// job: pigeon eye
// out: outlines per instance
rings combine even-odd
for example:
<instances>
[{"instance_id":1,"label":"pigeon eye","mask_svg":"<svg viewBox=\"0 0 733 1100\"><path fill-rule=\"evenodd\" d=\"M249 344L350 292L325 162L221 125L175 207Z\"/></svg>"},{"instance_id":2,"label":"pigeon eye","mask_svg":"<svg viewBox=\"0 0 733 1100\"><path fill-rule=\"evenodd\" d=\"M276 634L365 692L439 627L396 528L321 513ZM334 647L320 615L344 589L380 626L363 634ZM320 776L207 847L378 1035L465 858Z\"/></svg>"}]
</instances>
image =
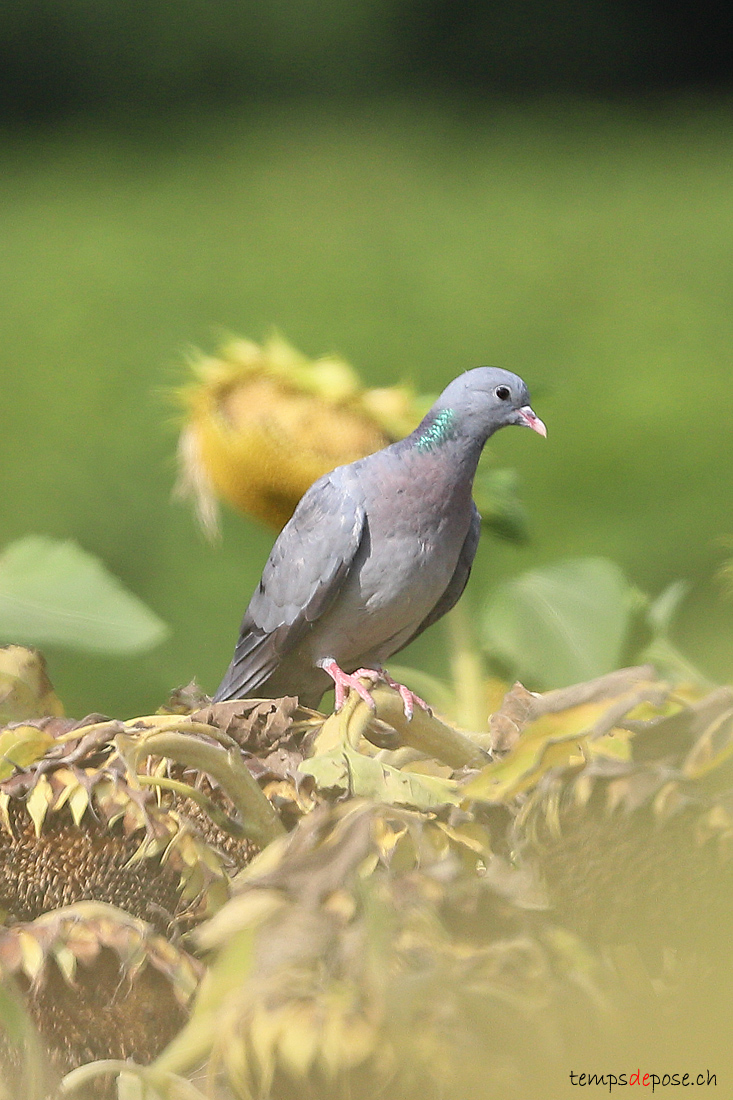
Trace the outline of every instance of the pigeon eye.
<instances>
[{"instance_id":1,"label":"pigeon eye","mask_svg":"<svg viewBox=\"0 0 733 1100\"><path fill-rule=\"evenodd\" d=\"M510 391L508 387L504 385L501 385L496 388L495 392L495 396L499 399L503 401L510 399Z\"/></svg>"}]
</instances>

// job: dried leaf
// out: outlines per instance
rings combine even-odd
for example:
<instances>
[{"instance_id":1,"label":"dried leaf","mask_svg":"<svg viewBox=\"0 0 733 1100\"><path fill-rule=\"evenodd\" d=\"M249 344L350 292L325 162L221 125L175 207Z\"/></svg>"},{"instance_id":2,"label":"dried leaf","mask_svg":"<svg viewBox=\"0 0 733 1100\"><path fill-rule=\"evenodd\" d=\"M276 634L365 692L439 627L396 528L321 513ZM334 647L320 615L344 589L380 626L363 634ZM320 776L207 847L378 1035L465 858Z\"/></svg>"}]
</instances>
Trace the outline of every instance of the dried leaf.
<instances>
[{"instance_id":1,"label":"dried leaf","mask_svg":"<svg viewBox=\"0 0 733 1100\"><path fill-rule=\"evenodd\" d=\"M475 821L468 821L454 826L438 819L434 825L456 844L469 849L473 853L487 859L491 855L490 844L490 836L488 830Z\"/></svg>"},{"instance_id":2,"label":"dried leaf","mask_svg":"<svg viewBox=\"0 0 733 1100\"><path fill-rule=\"evenodd\" d=\"M258 748L272 748L278 740L289 732L296 714L300 709L297 697L284 697L276 700L242 699L213 704L195 711L190 716L191 720L215 726L234 738L240 746L254 751Z\"/></svg>"},{"instance_id":3,"label":"dried leaf","mask_svg":"<svg viewBox=\"0 0 733 1100\"><path fill-rule=\"evenodd\" d=\"M305 1078L316 1060L319 1046L320 1030L314 1017L313 1006L291 1002L280 1008L281 1026L278 1042L278 1054L288 1072L296 1079Z\"/></svg>"},{"instance_id":4,"label":"dried leaf","mask_svg":"<svg viewBox=\"0 0 733 1100\"><path fill-rule=\"evenodd\" d=\"M733 706L716 715L692 747L682 765L682 771L690 779L699 779L718 769L733 756Z\"/></svg>"},{"instance_id":5,"label":"dried leaf","mask_svg":"<svg viewBox=\"0 0 733 1100\"><path fill-rule=\"evenodd\" d=\"M313 776L321 789L335 789L354 796L368 798L378 802L416 807L420 809L426 809L446 804L458 804L461 799L458 784L453 780L401 771L371 757L366 756L346 746L321 754L303 762L299 770L304 774Z\"/></svg>"},{"instance_id":6,"label":"dried leaf","mask_svg":"<svg viewBox=\"0 0 733 1100\"><path fill-rule=\"evenodd\" d=\"M263 1003L254 1003L247 1024L247 1032L248 1046L252 1052L256 1064L259 1089L262 1095L267 1095L274 1077L276 1061L276 1046L279 1030L279 1022Z\"/></svg>"},{"instance_id":7,"label":"dried leaf","mask_svg":"<svg viewBox=\"0 0 733 1100\"><path fill-rule=\"evenodd\" d=\"M10 796L4 792L0 792L0 817L3 826L10 836L13 837L14 835L10 819L9 812Z\"/></svg>"},{"instance_id":8,"label":"dried leaf","mask_svg":"<svg viewBox=\"0 0 733 1100\"><path fill-rule=\"evenodd\" d=\"M21 958L21 968L32 983L36 982L41 975L45 962L44 950L35 935L24 929L20 929L17 934Z\"/></svg>"},{"instance_id":9,"label":"dried leaf","mask_svg":"<svg viewBox=\"0 0 733 1100\"><path fill-rule=\"evenodd\" d=\"M69 804L74 822L78 828L89 805L90 797L88 791L79 783L75 789L71 790L69 798Z\"/></svg>"},{"instance_id":10,"label":"dried leaf","mask_svg":"<svg viewBox=\"0 0 733 1100\"><path fill-rule=\"evenodd\" d=\"M0 723L16 722L51 715L63 715L63 708L47 675L45 658L38 650L18 645L0 646Z\"/></svg>"},{"instance_id":11,"label":"dried leaf","mask_svg":"<svg viewBox=\"0 0 733 1100\"><path fill-rule=\"evenodd\" d=\"M536 700L536 694L529 691L518 680L505 695L498 711L491 715L489 723L492 751L497 753L509 751L516 743L522 731L533 716L533 704Z\"/></svg>"},{"instance_id":12,"label":"dried leaf","mask_svg":"<svg viewBox=\"0 0 733 1100\"><path fill-rule=\"evenodd\" d=\"M545 715L529 725L508 755L484 768L464 788L465 797L498 802L504 801L534 784L539 776L551 766L565 762L578 753L578 743L588 736L607 708L604 704L585 704L559 715Z\"/></svg>"},{"instance_id":13,"label":"dried leaf","mask_svg":"<svg viewBox=\"0 0 733 1100\"><path fill-rule=\"evenodd\" d=\"M600 678L588 685L581 685L533 697L516 684L509 694L506 713L512 724L512 738L523 720L532 719L520 731L509 754L486 766L464 789L465 796L493 801L504 801L531 787L552 767L575 761L580 765L589 756L604 756L616 759L628 759L627 735L615 729L635 708L650 703L657 706L665 705L669 692L668 685L637 679L646 669L631 669ZM585 700L564 710L562 704L579 699Z\"/></svg>"},{"instance_id":14,"label":"dried leaf","mask_svg":"<svg viewBox=\"0 0 733 1100\"><path fill-rule=\"evenodd\" d=\"M40 760L54 743L54 738L49 732L34 725L22 725L4 729L0 735L0 782L10 777L18 769L23 769Z\"/></svg>"},{"instance_id":15,"label":"dried leaf","mask_svg":"<svg viewBox=\"0 0 733 1100\"><path fill-rule=\"evenodd\" d=\"M71 985L74 981L77 969L77 959L74 953L65 945L60 944L53 947L53 955L54 959L66 981Z\"/></svg>"},{"instance_id":16,"label":"dried leaf","mask_svg":"<svg viewBox=\"0 0 733 1100\"><path fill-rule=\"evenodd\" d=\"M41 775L35 784L27 800L26 807L34 825L36 836L39 837L49 808L54 799L54 794L50 783L45 775Z\"/></svg>"}]
</instances>

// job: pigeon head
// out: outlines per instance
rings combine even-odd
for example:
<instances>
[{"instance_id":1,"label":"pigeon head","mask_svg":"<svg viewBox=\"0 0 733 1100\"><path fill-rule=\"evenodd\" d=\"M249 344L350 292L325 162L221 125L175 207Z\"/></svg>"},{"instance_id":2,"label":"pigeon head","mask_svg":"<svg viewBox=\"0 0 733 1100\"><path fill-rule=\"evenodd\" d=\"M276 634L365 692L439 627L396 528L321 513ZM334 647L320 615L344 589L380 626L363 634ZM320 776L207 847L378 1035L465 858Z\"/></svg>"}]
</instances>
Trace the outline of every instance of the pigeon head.
<instances>
[{"instance_id":1,"label":"pigeon head","mask_svg":"<svg viewBox=\"0 0 733 1100\"><path fill-rule=\"evenodd\" d=\"M449 438L470 437L481 445L498 429L511 425L530 427L541 435L546 436L546 427L531 409L528 389L522 379L509 371L491 367L479 367L462 373L447 386L416 432L416 446L420 449L432 449Z\"/></svg>"}]
</instances>

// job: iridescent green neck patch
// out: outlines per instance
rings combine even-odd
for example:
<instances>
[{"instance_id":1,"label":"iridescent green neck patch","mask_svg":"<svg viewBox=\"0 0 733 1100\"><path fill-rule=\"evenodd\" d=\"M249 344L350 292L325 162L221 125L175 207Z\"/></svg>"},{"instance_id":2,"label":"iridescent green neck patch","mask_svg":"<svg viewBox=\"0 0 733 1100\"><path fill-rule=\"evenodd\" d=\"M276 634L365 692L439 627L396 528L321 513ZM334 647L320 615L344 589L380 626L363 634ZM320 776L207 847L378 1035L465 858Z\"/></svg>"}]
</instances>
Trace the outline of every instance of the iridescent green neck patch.
<instances>
[{"instance_id":1,"label":"iridescent green neck patch","mask_svg":"<svg viewBox=\"0 0 733 1100\"><path fill-rule=\"evenodd\" d=\"M452 409L446 408L438 412L433 420L416 440L415 447L421 451L432 451L449 439L454 438L455 414Z\"/></svg>"}]
</instances>

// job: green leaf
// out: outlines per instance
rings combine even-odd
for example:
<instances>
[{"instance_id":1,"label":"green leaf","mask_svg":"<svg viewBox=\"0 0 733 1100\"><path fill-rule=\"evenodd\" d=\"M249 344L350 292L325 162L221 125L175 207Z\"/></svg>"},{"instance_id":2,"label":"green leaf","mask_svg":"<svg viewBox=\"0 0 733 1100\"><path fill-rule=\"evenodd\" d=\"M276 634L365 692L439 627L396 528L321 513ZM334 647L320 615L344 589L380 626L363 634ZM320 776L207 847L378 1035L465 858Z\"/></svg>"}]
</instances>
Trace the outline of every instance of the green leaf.
<instances>
[{"instance_id":1,"label":"green leaf","mask_svg":"<svg viewBox=\"0 0 733 1100\"><path fill-rule=\"evenodd\" d=\"M474 481L473 495L482 519L482 524L499 537L517 543L526 543L529 537L526 512L517 495L518 476L514 469L488 469L480 465Z\"/></svg>"},{"instance_id":2,"label":"green leaf","mask_svg":"<svg viewBox=\"0 0 733 1100\"><path fill-rule=\"evenodd\" d=\"M167 626L140 600L126 589L98 560L71 541L64 542L41 536L29 536L9 545L0 557L0 639L34 645L61 645L92 652L123 654L145 651L160 643L168 632Z\"/></svg>"},{"instance_id":3,"label":"green leaf","mask_svg":"<svg viewBox=\"0 0 733 1100\"><path fill-rule=\"evenodd\" d=\"M689 582L684 580L677 580L669 585L650 605L647 612L647 619L655 635L667 636L673 621L681 604L691 587Z\"/></svg>"},{"instance_id":4,"label":"green leaf","mask_svg":"<svg viewBox=\"0 0 733 1100\"><path fill-rule=\"evenodd\" d=\"M486 651L510 667L511 674L534 688L556 688L603 675L619 666L632 612L632 590L618 566L603 557L568 560L526 573L500 586L490 599L485 613L482 640Z\"/></svg>"},{"instance_id":5,"label":"green leaf","mask_svg":"<svg viewBox=\"0 0 733 1100\"><path fill-rule=\"evenodd\" d=\"M420 809L427 809L448 803L457 804L462 800L458 785L454 780L403 771L345 746L330 752L324 753L302 762L299 766L299 771L314 777L319 787L326 789L336 789L357 797L362 797L389 804L406 805Z\"/></svg>"}]
</instances>

